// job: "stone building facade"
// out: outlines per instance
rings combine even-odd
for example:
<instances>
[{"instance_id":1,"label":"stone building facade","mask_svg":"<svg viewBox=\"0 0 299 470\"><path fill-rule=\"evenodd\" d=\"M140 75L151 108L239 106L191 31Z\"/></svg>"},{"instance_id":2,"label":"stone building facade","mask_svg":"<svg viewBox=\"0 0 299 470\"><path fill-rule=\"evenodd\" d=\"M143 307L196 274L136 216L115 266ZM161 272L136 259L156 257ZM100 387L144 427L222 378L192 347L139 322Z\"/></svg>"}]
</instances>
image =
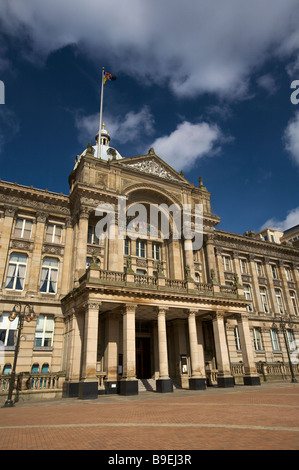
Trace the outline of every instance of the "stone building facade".
<instances>
[{"instance_id":1,"label":"stone building facade","mask_svg":"<svg viewBox=\"0 0 299 470\"><path fill-rule=\"evenodd\" d=\"M27 379L26 386L21 382L21 389L43 388L48 376L59 381L59 389L65 397L96 398L99 393L137 394L142 380L159 392L171 392L174 386L201 390L210 384L230 388L237 382L257 386L261 380L275 376L278 367L282 375L289 376L287 346L293 359L296 355L296 343L299 339L299 249L292 246L266 242L255 238L252 234L240 235L216 229L220 219L211 212L210 196L201 179L197 188L169 166L150 149L147 155L124 158L110 146L110 135L103 129L101 158L98 158L98 145L91 145L77 158L75 166L69 177L70 193L66 195L0 181L0 335L1 347L0 372L2 391L9 375L13 361L18 320L9 321L9 315L16 303L33 305L36 316L35 320L24 324L16 372ZM148 209L148 215L152 206L190 208L190 226L194 227L196 205L202 208L202 244L194 250L190 238L173 236L173 213L169 219L170 233L166 239L159 228L155 238L151 236L151 221L147 219L145 233L138 224L133 228L134 236L119 237L120 201L125 204L125 229L134 218L127 215L129 207L139 204ZM97 226L113 208L114 216L105 237L99 237ZM284 337L277 321L280 317L293 320L291 326L287 325ZM107 207L107 213L99 212L99 208ZM298 372L295 360L293 369Z\"/></svg>"}]
</instances>

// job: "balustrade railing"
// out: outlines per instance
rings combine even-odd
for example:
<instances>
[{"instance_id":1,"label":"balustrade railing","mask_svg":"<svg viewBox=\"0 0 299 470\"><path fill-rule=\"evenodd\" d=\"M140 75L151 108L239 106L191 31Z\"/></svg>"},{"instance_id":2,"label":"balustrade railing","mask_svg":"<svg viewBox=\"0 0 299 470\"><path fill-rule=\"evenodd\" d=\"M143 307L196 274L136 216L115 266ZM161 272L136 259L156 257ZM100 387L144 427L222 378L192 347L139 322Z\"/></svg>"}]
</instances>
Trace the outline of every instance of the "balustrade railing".
<instances>
[{"instance_id":1,"label":"balustrade railing","mask_svg":"<svg viewBox=\"0 0 299 470\"><path fill-rule=\"evenodd\" d=\"M97 278L99 283L106 284L104 283L110 284L135 285L139 287L147 287L159 289L161 287L162 290L168 289L173 290L209 295L237 296L237 288L234 286L217 286L217 291L213 284L200 282L195 282L191 281L166 278L160 278L154 275L152 276L145 274L139 274L132 271L122 272L99 269L98 268L96 277L91 278L94 283ZM81 281L88 279L88 271L81 279Z\"/></svg>"},{"instance_id":2,"label":"balustrade railing","mask_svg":"<svg viewBox=\"0 0 299 470\"><path fill-rule=\"evenodd\" d=\"M15 386L17 391L42 390L51 390L58 389L62 388L62 384L65 378L64 374L58 373L49 373L45 374L33 373L19 373L17 377ZM0 392L7 392L9 388L9 385L11 378L10 374L0 375Z\"/></svg>"}]
</instances>

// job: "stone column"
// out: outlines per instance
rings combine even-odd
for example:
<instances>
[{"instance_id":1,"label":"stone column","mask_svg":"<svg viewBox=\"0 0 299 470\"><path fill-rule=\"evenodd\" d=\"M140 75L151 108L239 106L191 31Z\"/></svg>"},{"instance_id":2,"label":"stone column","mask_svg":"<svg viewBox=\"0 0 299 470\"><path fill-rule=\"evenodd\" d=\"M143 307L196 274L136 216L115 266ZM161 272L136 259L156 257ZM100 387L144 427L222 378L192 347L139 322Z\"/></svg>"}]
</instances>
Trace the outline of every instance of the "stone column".
<instances>
[{"instance_id":1,"label":"stone column","mask_svg":"<svg viewBox=\"0 0 299 470\"><path fill-rule=\"evenodd\" d=\"M98 329L99 303L88 302L85 309L84 329L84 333L82 353L82 362L81 377L79 385L79 398L84 399L88 398L89 399L98 397L98 379L96 375L97 352L98 338Z\"/></svg>"},{"instance_id":2,"label":"stone column","mask_svg":"<svg viewBox=\"0 0 299 470\"><path fill-rule=\"evenodd\" d=\"M248 258L249 260L249 271L251 275L252 279L252 287L251 291L254 302L256 312L262 312L263 314L263 306L261 300L259 288L259 284L258 277L256 269L255 260L254 256L250 254Z\"/></svg>"},{"instance_id":3,"label":"stone column","mask_svg":"<svg viewBox=\"0 0 299 470\"><path fill-rule=\"evenodd\" d=\"M195 279L194 259L193 258L192 240L188 240L186 239L184 240L184 244L185 260L186 264L185 269L188 265L189 269L190 275L193 280Z\"/></svg>"},{"instance_id":4,"label":"stone column","mask_svg":"<svg viewBox=\"0 0 299 470\"><path fill-rule=\"evenodd\" d=\"M217 377L218 387L224 387L222 388L230 387L234 387L234 380L231 374L231 370L230 366L229 355L226 339L224 320L223 313L219 312L216 312L213 319L213 326L215 347L217 364L218 372Z\"/></svg>"},{"instance_id":5,"label":"stone column","mask_svg":"<svg viewBox=\"0 0 299 470\"><path fill-rule=\"evenodd\" d=\"M214 238L213 234L210 234L205 237L205 247L207 266L207 282L217 282L219 278L216 261L215 252L214 242Z\"/></svg>"},{"instance_id":6,"label":"stone column","mask_svg":"<svg viewBox=\"0 0 299 470\"><path fill-rule=\"evenodd\" d=\"M196 321L196 310L190 310L188 314L189 343L190 347L191 365L191 378L189 378L189 388L193 390L200 390L206 388L206 379L202 376L200 368L200 358L198 345L198 341Z\"/></svg>"},{"instance_id":7,"label":"stone column","mask_svg":"<svg viewBox=\"0 0 299 470\"><path fill-rule=\"evenodd\" d=\"M120 382L119 394L124 395L138 395L138 381L136 378L136 350L135 317L136 305L130 305L128 304L124 306L122 316L123 314L123 376Z\"/></svg>"},{"instance_id":8,"label":"stone column","mask_svg":"<svg viewBox=\"0 0 299 470\"><path fill-rule=\"evenodd\" d=\"M107 373L105 384L105 388L107 393L117 393L118 369L117 371L118 363L118 355L119 333L119 314L115 312L108 312L106 316L106 331L107 343L105 353L105 369Z\"/></svg>"},{"instance_id":9,"label":"stone column","mask_svg":"<svg viewBox=\"0 0 299 470\"><path fill-rule=\"evenodd\" d=\"M79 218L77 235L76 258L75 281L75 285L78 285L79 279L86 271L87 244L88 227L89 215L89 209L83 206L80 211Z\"/></svg>"},{"instance_id":10,"label":"stone column","mask_svg":"<svg viewBox=\"0 0 299 470\"><path fill-rule=\"evenodd\" d=\"M260 385L260 378L257 372L255 364L252 343L250 335L249 323L248 318L248 314L242 314L237 319L238 323L238 327L242 354L245 372L245 375L243 379L245 385Z\"/></svg>"},{"instance_id":11,"label":"stone column","mask_svg":"<svg viewBox=\"0 0 299 470\"><path fill-rule=\"evenodd\" d=\"M117 222L109 224L108 241L108 270L113 271L123 272L124 260L124 240L119 237L118 230L118 226Z\"/></svg>"},{"instance_id":12,"label":"stone column","mask_svg":"<svg viewBox=\"0 0 299 470\"><path fill-rule=\"evenodd\" d=\"M62 295L66 295L72 289L71 280L72 261L73 239L73 230L70 218L67 218L65 226L65 243L63 263L62 280L63 280L61 290Z\"/></svg>"},{"instance_id":13,"label":"stone column","mask_svg":"<svg viewBox=\"0 0 299 470\"><path fill-rule=\"evenodd\" d=\"M156 382L157 391L162 393L169 392L173 392L173 387L171 379L169 378L168 363L167 343L166 322L166 313L168 309L164 307L159 307L158 310L157 321L158 319L158 338L159 360L159 378Z\"/></svg>"},{"instance_id":14,"label":"stone column","mask_svg":"<svg viewBox=\"0 0 299 470\"><path fill-rule=\"evenodd\" d=\"M81 374L81 361L82 339L84 328L84 316L81 312L77 312L73 308L69 320L68 342L66 356L66 379L63 385L63 397L69 398L74 397L78 397L79 391L79 385Z\"/></svg>"}]
</instances>

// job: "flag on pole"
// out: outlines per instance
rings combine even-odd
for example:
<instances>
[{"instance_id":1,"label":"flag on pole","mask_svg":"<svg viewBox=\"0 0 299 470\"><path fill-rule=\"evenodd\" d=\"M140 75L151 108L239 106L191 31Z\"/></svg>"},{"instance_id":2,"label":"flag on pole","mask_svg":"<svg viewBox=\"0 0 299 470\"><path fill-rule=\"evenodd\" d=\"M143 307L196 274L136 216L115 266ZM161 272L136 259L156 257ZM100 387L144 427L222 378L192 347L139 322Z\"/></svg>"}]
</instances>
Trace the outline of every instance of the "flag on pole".
<instances>
[{"instance_id":1,"label":"flag on pole","mask_svg":"<svg viewBox=\"0 0 299 470\"><path fill-rule=\"evenodd\" d=\"M111 74L107 72L106 72L104 76L104 84L108 81L106 80L112 81L116 80L116 76Z\"/></svg>"}]
</instances>

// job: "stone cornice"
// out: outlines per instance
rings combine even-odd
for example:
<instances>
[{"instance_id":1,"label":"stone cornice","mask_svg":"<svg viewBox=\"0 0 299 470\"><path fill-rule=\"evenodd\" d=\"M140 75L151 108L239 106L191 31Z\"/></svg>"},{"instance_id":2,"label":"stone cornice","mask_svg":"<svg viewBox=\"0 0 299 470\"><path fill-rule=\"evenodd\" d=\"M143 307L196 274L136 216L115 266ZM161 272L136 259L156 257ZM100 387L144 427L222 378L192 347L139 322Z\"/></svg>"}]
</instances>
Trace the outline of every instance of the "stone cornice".
<instances>
[{"instance_id":1,"label":"stone cornice","mask_svg":"<svg viewBox=\"0 0 299 470\"><path fill-rule=\"evenodd\" d=\"M215 236L215 247L224 248L232 250L238 250L241 252L247 252L256 256L284 259L286 257L291 261L299 264L299 249L297 248L268 242L232 233L219 230L215 230L214 234Z\"/></svg>"},{"instance_id":2,"label":"stone cornice","mask_svg":"<svg viewBox=\"0 0 299 470\"><path fill-rule=\"evenodd\" d=\"M55 212L65 216L70 214L69 206L69 200L68 196L48 191L47 189L44 190L17 184L18 183L13 183L1 181L0 184L0 189L1 201L4 205L19 209L23 207L33 210L36 212Z\"/></svg>"}]
</instances>

